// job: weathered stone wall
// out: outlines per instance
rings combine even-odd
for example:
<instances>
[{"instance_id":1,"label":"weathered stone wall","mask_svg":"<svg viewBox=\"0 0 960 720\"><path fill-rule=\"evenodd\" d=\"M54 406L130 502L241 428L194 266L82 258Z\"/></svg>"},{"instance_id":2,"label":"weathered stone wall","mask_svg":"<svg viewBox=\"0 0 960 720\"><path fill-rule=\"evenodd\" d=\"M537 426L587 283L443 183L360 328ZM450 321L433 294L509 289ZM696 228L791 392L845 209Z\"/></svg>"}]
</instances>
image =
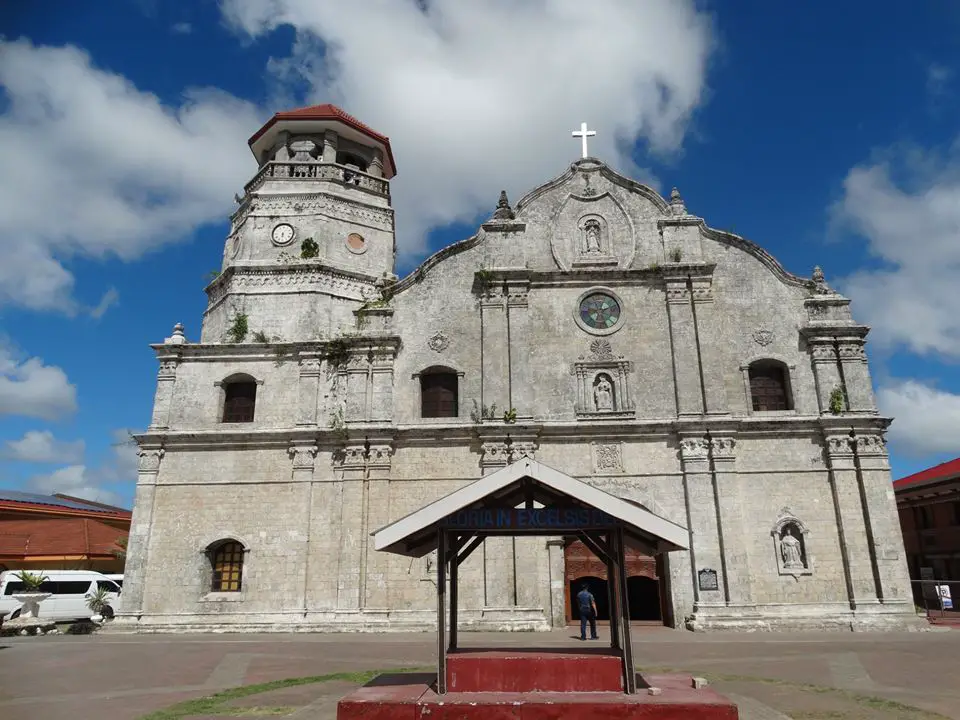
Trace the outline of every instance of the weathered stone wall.
<instances>
[{"instance_id":1,"label":"weathered stone wall","mask_svg":"<svg viewBox=\"0 0 960 720\"><path fill-rule=\"evenodd\" d=\"M888 421L877 416L862 342L867 329L853 323L847 300L829 290L820 275L808 282L788 274L766 253L741 238L712 230L687 211L677 193L669 201L587 159L482 226L476 237L441 252L392 289L387 306L358 324L354 311L378 296L392 267L392 215L348 189L285 185L281 195L267 183L237 211L222 278L214 284L199 346L177 341L156 347L161 366L152 430L140 438L143 453L122 616L116 627L354 630L429 628L435 623L435 558L412 559L376 553L370 533L525 455L643 506L689 531L690 550L668 555L666 585L674 623L694 629L909 626L914 618L882 435ZM563 549L543 538L496 538L477 550L460 570L461 622L468 627L539 629L564 621ZM792 408L775 412L753 411L747 369L756 360L779 361L787 371ZM420 418L420 374L439 365L459 373L459 418ZM242 593L210 593L208 547L223 539L238 539L247 549ZM256 415L252 424L221 424L222 382L239 372L258 380ZM317 262L283 261L268 234L281 217L323 241ZM591 329L578 318L578 300L594 290L616 297L621 316L610 330ZM283 339L276 347L223 344L228 324L235 312L248 313L250 329ZM803 563L785 561L780 539L787 526L802 536ZM611 406L602 408L593 393L602 373L613 381ZM365 235L366 253L350 253L342 241L351 231ZM476 425L470 418L474 405L499 408L493 419ZM831 414L831 393L845 382L844 406ZM716 576L716 589L701 584L702 572ZM342 357L331 356L331 339L339 339ZM518 413L515 424L501 420L509 407Z\"/></svg>"}]
</instances>

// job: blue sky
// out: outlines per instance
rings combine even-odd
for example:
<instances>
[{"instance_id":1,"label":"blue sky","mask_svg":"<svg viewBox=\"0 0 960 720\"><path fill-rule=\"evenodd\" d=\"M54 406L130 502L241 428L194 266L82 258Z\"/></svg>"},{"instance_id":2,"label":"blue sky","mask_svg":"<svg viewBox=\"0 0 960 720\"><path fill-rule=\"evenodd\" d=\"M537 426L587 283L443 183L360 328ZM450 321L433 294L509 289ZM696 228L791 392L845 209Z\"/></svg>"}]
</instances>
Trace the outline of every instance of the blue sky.
<instances>
[{"instance_id":1,"label":"blue sky","mask_svg":"<svg viewBox=\"0 0 960 720\"><path fill-rule=\"evenodd\" d=\"M180 320L195 341L205 303L204 275L219 267L233 196L256 170L244 142L272 112L332 100L391 138L400 173L393 183L403 275L435 249L471 234L505 187L513 199L564 171L580 149L568 133L584 119L599 132L592 153L664 192L678 185L691 212L763 245L791 271L806 275L819 263L832 284L853 299L855 318L873 327L869 349L881 409L899 418L891 432L891 461L896 477L960 455L960 292L960 157L958 144L960 5L946 0L918 2L907 12L894 2L713 3L546 0L476 4L375 0L346 4L325 0L120 1L85 3L54 1L6 9L0 21L0 247L6 259L0 274L0 485L13 488L72 492L131 504L136 461L122 437L148 425L157 369L149 343L161 341Z\"/></svg>"}]
</instances>

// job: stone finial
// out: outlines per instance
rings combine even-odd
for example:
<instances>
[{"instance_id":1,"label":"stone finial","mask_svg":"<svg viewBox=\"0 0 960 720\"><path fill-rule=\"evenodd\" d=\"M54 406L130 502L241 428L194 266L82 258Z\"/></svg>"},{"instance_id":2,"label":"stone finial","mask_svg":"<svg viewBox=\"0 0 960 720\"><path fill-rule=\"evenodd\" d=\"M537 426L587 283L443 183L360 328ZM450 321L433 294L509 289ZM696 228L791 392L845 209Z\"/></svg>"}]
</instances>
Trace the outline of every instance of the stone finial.
<instances>
[{"instance_id":1,"label":"stone finial","mask_svg":"<svg viewBox=\"0 0 960 720\"><path fill-rule=\"evenodd\" d=\"M811 280L814 292L817 294L830 294L832 292L826 283L825 280L824 274L820 266L814 266Z\"/></svg>"},{"instance_id":2,"label":"stone finial","mask_svg":"<svg viewBox=\"0 0 960 720\"><path fill-rule=\"evenodd\" d=\"M515 219L515 214L509 203L506 191L502 190L500 194L496 209L492 219L497 220L511 220Z\"/></svg>"},{"instance_id":3,"label":"stone finial","mask_svg":"<svg viewBox=\"0 0 960 720\"><path fill-rule=\"evenodd\" d=\"M164 344L185 344L187 341L184 332L184 325L179 322L174 325L172 336L164 340Z\"/></svg>"},{"instance_id":4,"label":"stone finial","mask_svg":"<svg viewBox=\"0 0 960 720\"><path fill-rule=\"evenodd\" d=\"M674 187L671 191L670 198L670 204L674 215L678 216L687 215L685 204L677 187Z\"/></svg>"}]
</instances>

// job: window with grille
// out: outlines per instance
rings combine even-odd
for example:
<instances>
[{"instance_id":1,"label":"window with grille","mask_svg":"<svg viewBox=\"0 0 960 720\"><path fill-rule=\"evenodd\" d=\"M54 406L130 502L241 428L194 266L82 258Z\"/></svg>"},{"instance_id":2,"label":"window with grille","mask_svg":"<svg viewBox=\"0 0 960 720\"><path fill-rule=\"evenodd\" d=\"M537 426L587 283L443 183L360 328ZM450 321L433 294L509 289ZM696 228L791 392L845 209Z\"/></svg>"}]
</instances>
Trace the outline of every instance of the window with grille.
<instances>
[{"instance_id":1,"label":"window with grille","mask_svg":"<svg viewBox=\"0 0 960 720\"><path fill-rule=\"evenodd\" d=\"M239 423L252 422L254 418L257 386L256 381L232 381L225 385L225 395L222 422L227 423Z\"/></svg>"},{"instance_id":2,"label":"window with grille","mask_svg":"<svg viewBox=\"0 0 960 720\"><path fill-rule=\"evenodd\" d=\"M213 554L212 562L213 566L212 587L212 592L239 592L241 588L244 547L237 541L228 541L217 547Z\"/></svg>"},{"instance_id":3,"label":"window with grille","mask_svg":"<svg viewBox=\"0 0 960 720\"><path fill-rule=\"evenodd\" d=\"M751 365L749 369L749 379L753 411L769 411L792 410L792 399L789 392L786 372L782 364L762 362Z\"/></svg>"},{"instance_id":4,"label":"window with grille","mask_svg":"<svg viewBox=\"0 0 960 720\"><path fill-rule=\"evenodd\" d=\"M458 378L455 372L431 372L420 376L421 390L421 417L428 418L458 417Z\"/></svg>"}]
</instances>

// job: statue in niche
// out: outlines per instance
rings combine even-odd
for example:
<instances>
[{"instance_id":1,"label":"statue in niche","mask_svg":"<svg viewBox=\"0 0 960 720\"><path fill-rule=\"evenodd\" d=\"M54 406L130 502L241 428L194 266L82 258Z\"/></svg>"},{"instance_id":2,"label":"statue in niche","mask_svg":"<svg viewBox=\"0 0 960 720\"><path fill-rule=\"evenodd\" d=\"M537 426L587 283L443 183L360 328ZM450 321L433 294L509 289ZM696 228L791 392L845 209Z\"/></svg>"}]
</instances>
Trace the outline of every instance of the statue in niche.
<instances>
[{"instance_id":1,"label":"statue in niche","mask_svg":"<svg viewBox=\"0 0 960 720\"><path fill-rule=\"evenodd\" d=\"M597 411L610 411L614 410L613 386L608 376L602 374L597 377L594 388L594 398L595 406Z\"/></svg>"},{"instance_id":2,"label":"statue in niche","mask_svg":"<svg viewBox=\"0 0 960 720\"><path fill-rule=\"evenodd\" d=\"M591 254L597 254L601 252L601 246L600 242L601 228L599 222L591 219L587 221L584 227L586 243L586 253Z\"/></svg>"},{"instance_id":3,"label":"statue in niche","mask_svg":"<svg viewBox=\"0 0 960 720\"><path fill-rule=\"evenodd\" d=\"M780 550L784 569L802 569L806 566L803 561L803 551L801 541L795 536L793 526L787 525L780 540Z\"/></svg>"}]
</instances>

